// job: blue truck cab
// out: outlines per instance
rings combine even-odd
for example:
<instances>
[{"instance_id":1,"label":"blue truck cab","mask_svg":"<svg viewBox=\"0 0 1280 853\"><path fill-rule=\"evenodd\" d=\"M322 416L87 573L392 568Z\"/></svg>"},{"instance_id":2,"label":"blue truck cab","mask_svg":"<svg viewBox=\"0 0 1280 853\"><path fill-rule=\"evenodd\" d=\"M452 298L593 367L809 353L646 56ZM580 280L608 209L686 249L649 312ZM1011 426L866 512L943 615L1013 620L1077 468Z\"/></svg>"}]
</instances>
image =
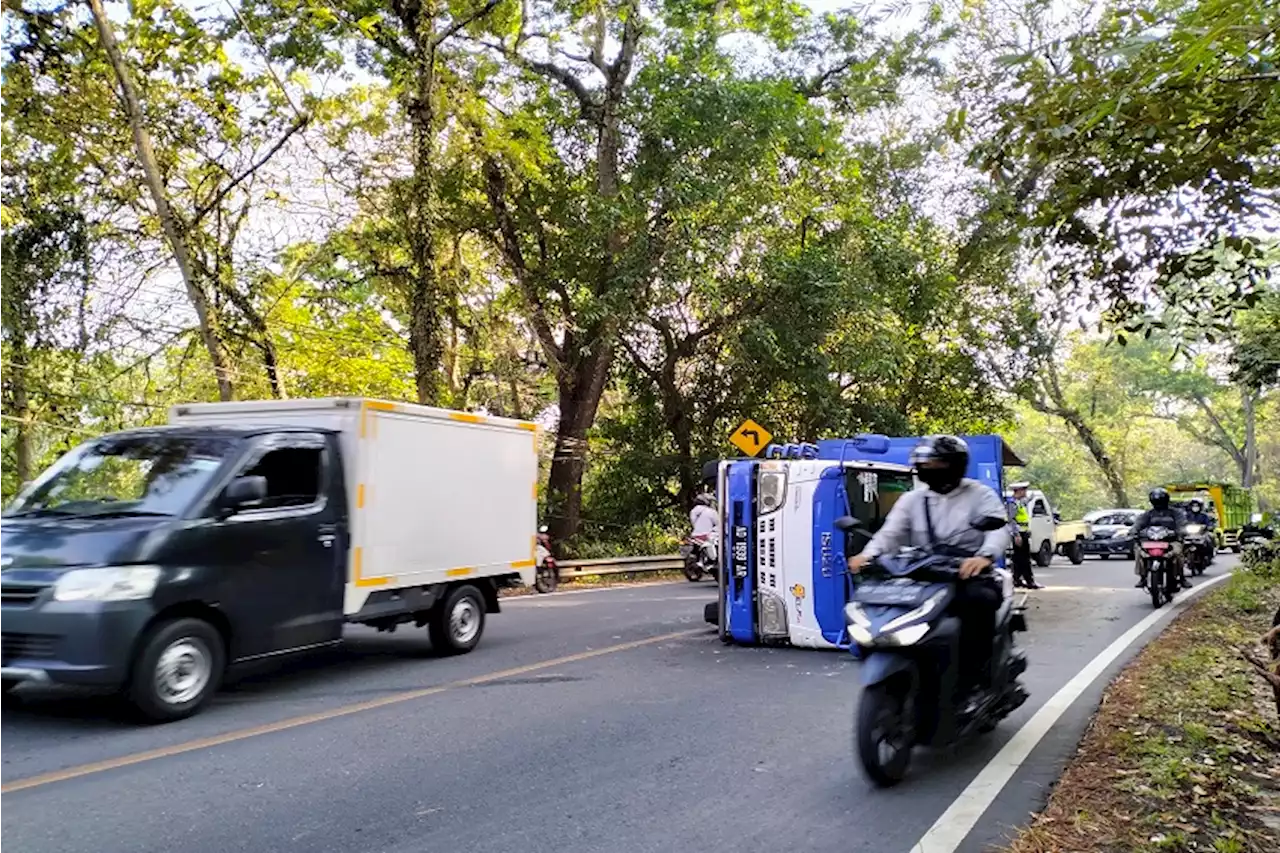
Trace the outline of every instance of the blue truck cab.
<instances>
[{"instance_id":1,"label":"blue truck cab","mask_svg":"<svg viewBox=\"0 0 1280 853\"><path fill-rule=\"evenodd\" d=\"M847 649L851 644L842 614L852 588L846 565L847 556L858 552L881 525L898 497L917 486L909 464L910 454L921 438L860 435L853 438L824 440L815 444L771 445L759 459L726 460L719 463L717 487L721 536L718 602L707 609L706 620L717 625L723 641L745 644L788 644L799 647ZM965 436L971 452L967 475L1004 494L1004 466L1023 464L999 435ZM835 528L836 518L852 514L865 528L846 533Z\"/></svg>"}]
</instances>

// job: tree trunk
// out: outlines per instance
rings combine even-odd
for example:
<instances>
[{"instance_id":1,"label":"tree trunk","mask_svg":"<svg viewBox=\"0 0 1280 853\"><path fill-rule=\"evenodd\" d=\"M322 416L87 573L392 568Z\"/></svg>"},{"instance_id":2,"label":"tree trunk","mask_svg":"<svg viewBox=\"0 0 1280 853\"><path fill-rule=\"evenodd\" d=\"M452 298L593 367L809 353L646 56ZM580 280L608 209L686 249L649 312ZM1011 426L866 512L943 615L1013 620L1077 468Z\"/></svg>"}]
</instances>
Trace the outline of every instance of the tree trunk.
<instances>
[{"instance_id":1,"label":"tree trunk","mask_svg":"<svg viewBox=\"0 0 1280 853\"><path fill-rule=\"evenodd\" d=\"M560 413L555 449L548 480L549 532L553 541L567 542L576 535L581 525L582 494L581 489L586 460L586 444L589 431L595 420L613 357L613 344L602 337L594 337L591 348L569 376L560 380L558 393Z\"/></svg>"},{"instance_id":2,"label":"tree trunk","mask_svg":"<svg viewBox=\"0 0 1280 853\"><path fill-rule=\"evenodd\" d=\"M129 70L123 58L101 0L88 0L97 30L119 86L123 105L132 133L138 158L164 233L184 282L188 297L196 313L202 338L214 369L221 400L226 401L232 399L234 391L220 336L202 286L196 279L184 228L169 204L162 176L144 120L143 110Z\"/></svg>"},{"instance_id":3,"label":"tree trunk","mask_svg":"<svg viewBox=\"0 0 1280 853\"><path fill-rule=\"evenodd\" d=\"M409 302L409 333L418 403L436 406L440 401L442 386L440 370L444 349L441 325L442 294L436 262L436 184L434 171L436 58L435 3L426 3L409 24L415 40L414 77L407 105L413 140L413 173L406 205L408 239L412 262Z\"/></svg>"},{"instance_id":4,"label":"tree trunk","mask_svg":"<svg viewBox=\"0 0 1280 853\"><path fill-rule=\"evenodd\" d=\"M1059 414L1075 431L1085 445L1107 481L1117 507L1125 508L1130 506L1127 490L1120 472L1096 434L1076 411L1064 408Z\"/></svg>"},{"instance_id":5,"label":"tree trunk","mask_svg":"<svg viewBox=\"0 0 1280 853\"><path fill-rule=\"evenodd\" d=\"M31 479L33 463L30 406L27 382L26 361L31 355L23 348L13 347L14 362L7 371L11 405L16 424L14 443L15 466L19 490Z\"/></svg>"},{"instance_id":6,"label":"tree trunk","mask_svg":"<svg viewBox=\"0 0 1280 853\"><path fill-rule=\"evenodd\" d=\"M1241 484L1243 488L1250 489L1260 480L1258 464L1258 452L1256 432L1256 405L1258 396L1256 392L1250 389L1242 389L1242 410L1244 422L1244 443L1241 468Z\"/></svg>"}]
</instances>

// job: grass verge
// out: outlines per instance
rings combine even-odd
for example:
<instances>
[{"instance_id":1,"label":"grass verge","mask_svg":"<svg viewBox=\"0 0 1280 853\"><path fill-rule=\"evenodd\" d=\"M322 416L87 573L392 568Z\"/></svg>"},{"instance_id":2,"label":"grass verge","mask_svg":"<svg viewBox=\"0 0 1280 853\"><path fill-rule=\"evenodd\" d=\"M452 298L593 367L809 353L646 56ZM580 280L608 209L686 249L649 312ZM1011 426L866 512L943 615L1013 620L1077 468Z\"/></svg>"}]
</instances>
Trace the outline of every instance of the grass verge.
<instances>
[{"instance_id":1,"label":"grass verge","mask_svg":"<svg viewBox=\"0 0 1280 853\"><path fill-rule=\"evenodd\" d=\"M1213 851L1217 853L1273 853L1280 850L1280 724L1274 692L1241 655L1242 647L1258 651L1256 641L1269 630L1280 600L1280 561L1243 570L1183 613L1124 669L1107 690L1074 758L1056 786L1046 806L1007 848L1012 853L1100 853L1114 851Z\"/></svg>"},{"instance_id":2,"label":"grass verge","mask_svg":"<svg viewBox=\"0 0 1280 853\"><path fill-rule=\"evenodd\" d=\"M685 580L683 573L678 570L666 571L588 576L562 580L559 589L566 590L599 588ZM536 591L530 587L516 587L502 590L502 597L514 596L537 595ZM690 587L711 589L715 585L709 578L699 583L691 583Z\"/></svg>"}]
</instances>

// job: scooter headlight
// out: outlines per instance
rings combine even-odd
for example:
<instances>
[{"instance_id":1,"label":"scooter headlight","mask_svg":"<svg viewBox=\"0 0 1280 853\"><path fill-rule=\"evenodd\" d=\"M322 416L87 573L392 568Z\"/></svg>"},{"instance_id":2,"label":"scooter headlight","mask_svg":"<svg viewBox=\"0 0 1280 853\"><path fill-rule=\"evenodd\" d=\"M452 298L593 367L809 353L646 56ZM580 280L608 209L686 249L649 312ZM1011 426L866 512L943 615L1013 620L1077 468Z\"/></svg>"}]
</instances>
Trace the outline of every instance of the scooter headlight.
<instances>
[{"instance_id":1,"label":"scooter headlight","mask_svg":"<svg viewBox=\"0 0 1280 853\"><path fill-rule=\"evenodd\" d=\"M901 627L927 617L939 607L947 596L947 591L943 589L936 593L916 608L892 620L885 625L882 632L886 634L897 632Z\"/></svg>"},{"instance_id":2,"label":"scooter headlight","mask_svg":"<svg viewBox=\"0 0 1280 853\"><path fill-rule=\"evenodd\" d=\"M1188 535L1200 535L1204 529L1204 524L1187 524L1185 530Z\"/></svg>"},{"instance_id":3,"label":"scooter headlight","mask_svg":"<svg viewBox=\"0 0 1280 853\"><path fill-rule=\"evenodd\" d=\"M850 637L853 642L861 646L870 646L874 644L874 638L868 629L862 626L855 624L851 624L848 626Z\"/></svg>"}]
</instances>

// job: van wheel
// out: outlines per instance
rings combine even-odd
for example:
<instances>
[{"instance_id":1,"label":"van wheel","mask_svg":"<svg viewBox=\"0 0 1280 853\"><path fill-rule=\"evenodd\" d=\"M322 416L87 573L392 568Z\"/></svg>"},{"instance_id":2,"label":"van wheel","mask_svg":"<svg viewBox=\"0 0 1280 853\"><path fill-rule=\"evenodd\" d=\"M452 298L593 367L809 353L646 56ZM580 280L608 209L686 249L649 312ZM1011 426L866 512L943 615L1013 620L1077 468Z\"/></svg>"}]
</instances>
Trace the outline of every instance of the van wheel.
<instances>
[{"instance_id":1,"label":"van wheel","mask_svg":"<svg viewBox=\"0 0 1280 853\"><path fill-rule=\"evenodd\" d=\"M1053 547L1049 540L1044 540L1036 554L1035 559L1037 566L1044 568L1049 566L1052 560L1053 552Z\"/></svg>"},{"instance_id":2,"label":"van wheel","mask_svg":"<svg viewBox=\"0 0 1280 853\"><path fill-rule=\"evenodd\" d=\"M485 602L480 592L475 586L465 585L453 589L442 603L433 610L429 624L429 634L433 647L439 652L445 654L462 654L471 651L478 643L483 632L485 620Z\"/></svg>"},{"instance_id":3,"label":"van wheel","mask_svg":"<svg viewBox=\"0 0 1280 853\"><path fill-rule=\"evenodd\" d=\"M182 618L157 624L148 631L141 644L141 650L135 659L128 689L128 697L134 708L147 720L154 722L167 722L186 718L198 712L216 692L220 684L225 666L225 651L222 637L214 627L200 619Z\"/></svg>"}]
</instances>

